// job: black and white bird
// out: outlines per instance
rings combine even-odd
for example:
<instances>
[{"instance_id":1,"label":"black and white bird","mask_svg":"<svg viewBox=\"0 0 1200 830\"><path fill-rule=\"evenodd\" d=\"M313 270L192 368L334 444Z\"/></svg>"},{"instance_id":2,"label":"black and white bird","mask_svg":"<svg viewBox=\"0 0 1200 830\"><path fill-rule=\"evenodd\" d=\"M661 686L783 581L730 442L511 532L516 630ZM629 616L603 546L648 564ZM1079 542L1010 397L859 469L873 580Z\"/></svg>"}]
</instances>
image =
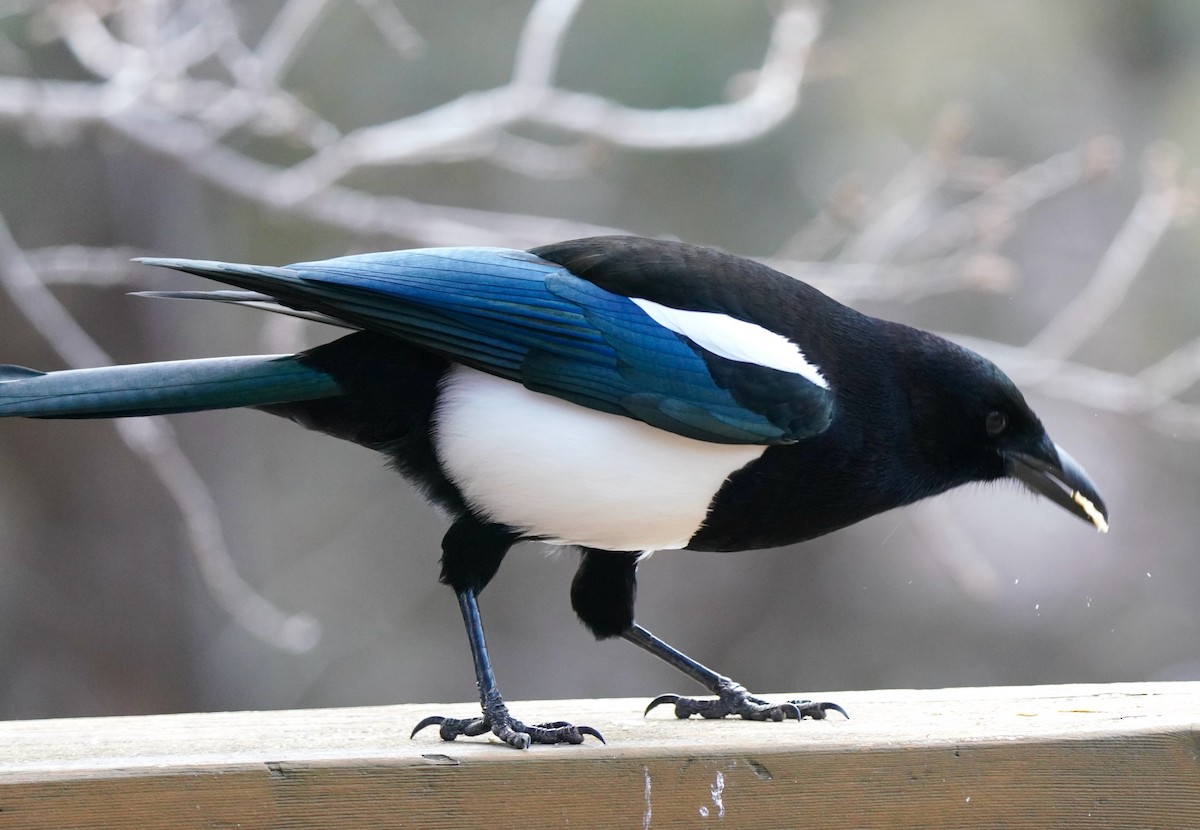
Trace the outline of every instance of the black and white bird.
<instances>
[{"instance_id":1,"label":"black and white bird","mask_svg":"<svg viewBox=\"0 0 1200 830\"><path fill-rule=\"evenodd\" d=\"M273 267L180 259L141 260L213 279L238 290L154 293L250 306L356 330L340 339L299 354L205 359L43 373L15 366L0 367L0 415L52 418L118 417L250 406L377 450L454 520L443 541L441 580L455 591L466 624L482 708L480 718L428 718L414 730L437 724L443 739L492 733L510 745L580 741L597 730L564 722L527 726L511 715L500 695L486 649L477 600L513 544L525 539L580 547L582 558L571 588L572 607L596 638L623 637L668 662L704 686L716 699L661 697L680 717L821 718L837 704L808 701L766 702L656 638L634 620L636 572L640 558L654 550L737 551L796 543L970 482L1014 478L1104 532L1107 509L1082 467L1053 443L1015 385L993 363L935 335L857 313L804 283L749 260L697 246L633 237L597 237L521 250L470 247L408 250Z\"/></svg>"}]
</instances>

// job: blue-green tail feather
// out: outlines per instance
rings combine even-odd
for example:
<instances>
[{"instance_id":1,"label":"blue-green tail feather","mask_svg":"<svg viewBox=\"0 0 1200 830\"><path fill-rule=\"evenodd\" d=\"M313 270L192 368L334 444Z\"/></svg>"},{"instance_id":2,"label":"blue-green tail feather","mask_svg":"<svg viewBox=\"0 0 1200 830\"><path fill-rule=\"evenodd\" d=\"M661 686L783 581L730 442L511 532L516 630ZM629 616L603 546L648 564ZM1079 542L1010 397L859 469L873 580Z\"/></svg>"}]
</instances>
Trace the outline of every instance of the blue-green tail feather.
<instances>
[{"instance_id":1,"label":"blue-green tail feather","mask_svg":"<svg viewBox=\"0 0 1200 830\"><path fill-rule=\"evenodd\" d=\"M266 405L331 397L343 392L331 375L309 366L293 355L212 358L72 370L44 373L18 366L0 365L0 417L18 416L42 418L103 418L150 415Z\"/></svg>"}]
</instances>

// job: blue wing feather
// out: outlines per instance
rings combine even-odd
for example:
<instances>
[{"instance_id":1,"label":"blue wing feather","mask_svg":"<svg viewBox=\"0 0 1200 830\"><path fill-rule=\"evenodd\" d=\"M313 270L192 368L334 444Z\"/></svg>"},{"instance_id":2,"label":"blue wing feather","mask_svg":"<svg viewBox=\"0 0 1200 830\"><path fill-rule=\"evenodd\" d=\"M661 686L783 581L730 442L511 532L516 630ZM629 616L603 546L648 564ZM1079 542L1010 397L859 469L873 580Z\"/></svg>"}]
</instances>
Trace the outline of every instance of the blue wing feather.
<instances>
[{"instance_id":1,"label":"blue wing feather","mask_svg":"<svg viewBox=\"0 0 1200 830\"><path fill-rule=\"evenodd\" d=\"M359 255L274 269L182 260L149 260L269 295L287 306L323 314L369 330L392 335L481 370L522 383L528 388L602 411L632 417L670 432L710 442L769 444L791 442L823 430L828 422L828 391L800 377L785 377L773 386L772 395L803 396L814 415L806 419L780 418L777 411L791 400L755 399L713 379L712 360L727 362L720 374L739 373L739 364L699 351L695 344L658 324L627 297L607 291L555 264L523 251L491 248L448 248ZM775 372L755 365L757 372Z\"/></svg>"}]
</instances>

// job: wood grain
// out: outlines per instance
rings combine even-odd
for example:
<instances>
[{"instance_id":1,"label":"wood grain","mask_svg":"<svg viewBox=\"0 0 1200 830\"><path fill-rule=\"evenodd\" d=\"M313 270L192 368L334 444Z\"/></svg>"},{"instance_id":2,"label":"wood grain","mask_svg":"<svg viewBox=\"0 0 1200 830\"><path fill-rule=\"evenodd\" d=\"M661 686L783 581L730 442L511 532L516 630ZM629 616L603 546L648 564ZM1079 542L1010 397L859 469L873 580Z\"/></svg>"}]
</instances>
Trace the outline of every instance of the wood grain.
<instances>
[{"instance_id":1,"label":"wood grain","mask_svg":"<svg viewBox=\"0 0 1200 830\"><path fill-rule=\"evenodd\" d=\"M0 723L0 828L344 828L657 828L715 826L734 828L1200 828L1200 683L1134 684L838 693L821 697L845 704L853 719L781 723L677 721L665 714L642 718L643 699L514 703L514 713L527 720L568 718L600 728L610 745L536 747L522 753L487 740L441 742L431 730L410 741L410 727L429 713L468 714L468 704L273 712L245 712Z\"/></svg>"}]
</instances>

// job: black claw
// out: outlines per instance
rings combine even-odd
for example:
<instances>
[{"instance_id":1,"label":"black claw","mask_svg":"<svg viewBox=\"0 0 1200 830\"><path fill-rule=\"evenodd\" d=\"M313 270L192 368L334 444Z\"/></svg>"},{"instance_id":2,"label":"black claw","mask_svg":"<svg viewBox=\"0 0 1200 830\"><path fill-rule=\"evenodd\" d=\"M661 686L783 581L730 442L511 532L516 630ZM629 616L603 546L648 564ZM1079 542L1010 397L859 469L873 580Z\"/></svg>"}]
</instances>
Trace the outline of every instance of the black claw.
<instances>
[{"instance_id":1,"label":"black claw","mask_svg":"<svg viewBox=\"0 0 1200 830\"><path fill-rule=\"evenodd\" d=\"M490 732L503 742L517 749L527 749L532 743L549 744L563 743L582 744L587 735L595 737L602 743L607 744L600 732L590 726L577 726L565 721L560 721L528 726L510 717L505 710L502 717L493 718L487 715L475 718L464 719L430 716L419 722L410 734L410 739L427 726L439 725L439 736L445 741L452 741L460 736L473 737Z\"/></svg>"},{"instance_id":2,"label":"black claw","mask_svg":"<svg viewBox=\"0 0 1200 830\"><path fill-rule=\"evenodd\" d=\"M653 700L649 703L644 711L643 716L647 715L650 711L660 705L668 703L674 704L681 700L681 696L674 694L663 694Z\"/></svg>"},{"instance_id":3,"label":"black claw","mask_svg":"<svg viewBox=\"0 0 1200 830\"><path fill-rule=\"evenodd\" d=\"M429 716L418 723L414 728L410 734L410 740L415 737L416 734L425 728L432 725L442 725L447 718L440 716Z\"/></svg>"},{"instance_id":4,"label":"black claw","mask_svg":"<svg viewBox=\"0 0 1200 830\"><path fill-rule=\"evenodd\" d=\"M580 744L584 742L585 736L590 735L598 739L603 744L607 744L601 733L589 726L578 726L562 721L520 727L536 742L548 744L559 743Z\"/></svg>"},{"instance_id":5,"label":"black claw","mask_svg":"<svg viewBox=\"0 0 1200 830\"><path fill-rule=\"evenodd\" d=\"M769 709L771 719L778 721L789 719L794 719L801 720L803 717L803 711L795 702L789 701L784 703L774 706Z\"/></svg>"},{"instance_id":6,"label":"black claw","mask_svg":"<svg viewBox=\"0 0 1200 830\"><path fill-rule=\"evenodd\" d=\"M414 729L410 735L410 739L415 736L417 732L431 725L439 725L439 736L446 741L451 741L460 736L474 737L488 732L492 727L491 721L485 717L462 719L437 716L430 716L421 721Z\"/></svg>"},{"instance_id":7,"label":"black claw","mask_svg":"<svg viewBox=\"0 0 1200 830\"><path fill-rule=\"evenodd\" d=\"M819 712L819 714L814 714L810 713L809 716L815 719L825 719L825 711L836 711L844 716L844 718L849 719L849 715L842 706L831 702L820 702L804 701L808 706L812 712Z\"/></svg>"},{"instance_id":8,"label":"black claw","mask_svg":"<svg viewBox=\"0 0 1200 830\"><path fill-rule=\"evenodd\" d=\"M837 711L848 719L848 715L842 707L835 703L804 700L793 700L775 704L751 695L739 685L727 680L716 691L717 699L695 699L672 694L661 695L650 702L644 711L644 715L661 704L673 704L676 717L684 720L695 714L707 719L717 719L736 714L744 719L751 720L780 722L788 719L801 720L807 717L815 720L825 719L827 710Z\"/></svg>"},{"instance_id":9,"label":"black claw","mask_svg":"<svg viewBox=\"0 0 1200 830\"><path fill-rule=\"evenodd\" d=\"M594 737L599 740L602 744L607 745L607 742L599 731L589 726L578 726L580 727L575 727L581 735L589 735Z\"/></svg>"}]
</instances>

